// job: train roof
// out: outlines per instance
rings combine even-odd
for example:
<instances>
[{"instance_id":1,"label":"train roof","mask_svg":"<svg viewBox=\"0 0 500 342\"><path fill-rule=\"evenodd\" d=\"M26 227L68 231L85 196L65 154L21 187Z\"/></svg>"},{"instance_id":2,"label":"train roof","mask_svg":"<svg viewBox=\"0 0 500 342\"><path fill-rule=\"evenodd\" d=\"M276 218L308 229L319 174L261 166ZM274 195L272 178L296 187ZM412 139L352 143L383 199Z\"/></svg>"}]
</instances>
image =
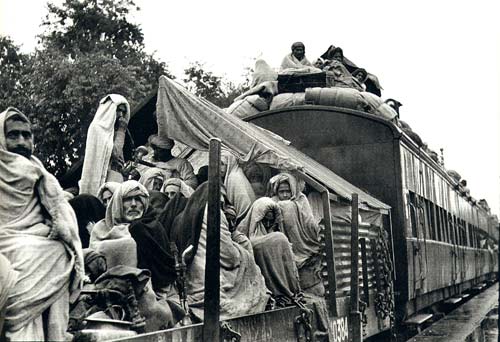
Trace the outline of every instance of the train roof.
<instances>
[{"instance_id":1,"label":"train roof","mask_svg":"<svg viewBox=\"0 0 500 342\"><path fill-rule=\"evenodd\" d=\"M313 159L296 149L280 137L253 124L245 122L235 116L227 114L223 110L203 99L196 97L174 81L162 76L160 80L156 109L159 123L158 132L198 150L207 150L210 137L218 137L227 148L238 153L244 159L248 158L260 163L267 164L278 169L303 172L328 188L339 196L350 201L352 193L358 193L359 201L374 209L389 210L390 206L375 198L347 181Z\"/></svg>"}]
</instances>

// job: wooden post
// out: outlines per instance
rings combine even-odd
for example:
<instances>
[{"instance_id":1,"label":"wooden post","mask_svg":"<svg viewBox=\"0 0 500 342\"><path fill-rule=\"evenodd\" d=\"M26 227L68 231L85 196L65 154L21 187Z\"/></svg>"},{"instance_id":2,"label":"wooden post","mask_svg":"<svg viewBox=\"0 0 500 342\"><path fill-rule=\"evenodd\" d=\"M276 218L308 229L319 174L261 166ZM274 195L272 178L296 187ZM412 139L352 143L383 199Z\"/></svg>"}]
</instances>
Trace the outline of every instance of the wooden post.
<instances>
[{"instance_id":1,"label":"wooden post","mask_svg":"<svg viewBox=\"0 0 500 342\"><path fill-rule=\"evenodd\" d=\"M216 342L220 341L220 218L221 207L220 198L220 154L221 140L213 138L210 141L209 155L208 184L209 191L208 198L207 240L205 275L204 321L203 328L203 342Z\"/></svg>"},{"instance_id":2,"label":"wooden post","mask_svg":"<svg viewBox=\"0 0 500 342\"><path fill-rule=\"evenodd\" d=\"M366 248L366 239L361 237L360 242L361 251L362 259L362 263L363 285L363 300L366 304L368 308L369 306L369 294L368 273L367 259Z\"/></svg>"},{"instance_id":3,"label":"wooden post","mask_svg":"<svg viewBox=\"0 0 500 342\"><path fill-rule=\"evenodd\" d=\"M356 342L362 341L361 313L359 311L359 276L358 272L359 256L359 226L358 217L359 213L358 200L358 194L353 193L352 196L351 227L351 270L350 293L350 326L349 324L351 341Z\"/></svg>"},{"instance_id":4,"label":"wooden post","mask_svg":"<svg viewBox=\"0 0 500 342\"><path fill-rule=\"evenodd\" d=\"M325 189L326 190L322 193L324 221L325 225L325 250L327 259L328 281L328 287L329 295L328 300L329 306L328 304L329 311L331 316L334 317L338 316L337 302L336 293L336 276L334 247L333 238L332 223L330 208L331 210L330 203L329 192Z\"/></svg>"}]
</instances>

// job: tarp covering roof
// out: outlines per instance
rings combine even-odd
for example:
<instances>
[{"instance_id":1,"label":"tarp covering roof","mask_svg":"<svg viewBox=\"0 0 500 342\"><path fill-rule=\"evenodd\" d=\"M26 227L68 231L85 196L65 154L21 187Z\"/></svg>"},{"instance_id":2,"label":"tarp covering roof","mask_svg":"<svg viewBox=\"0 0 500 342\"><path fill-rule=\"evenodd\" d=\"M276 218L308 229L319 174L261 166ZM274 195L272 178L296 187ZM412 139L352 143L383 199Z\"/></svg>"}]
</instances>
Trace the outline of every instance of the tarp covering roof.
<instances>
[{"instance_id":1,"label":"tarp covering roof","mask_svg":"<svg viewBox=\"0 0 500 342\"><path fill-rule=\"evenodd\" d=\"M358 193L360 202L377 209L390 209L390 207L351 184L311 158L294 148L285 140L271 132L228 114L218 107L203 99L192 94L176 82L162 75L159 82L157 109L158 135L171 138L198 150L207 151L210 138L219 138L224 146L240 155L242 161L254 161L278 169L290 171L300 171L312 177L339 196L350 201L352 193Z\"/></svg>"}]
</instances>

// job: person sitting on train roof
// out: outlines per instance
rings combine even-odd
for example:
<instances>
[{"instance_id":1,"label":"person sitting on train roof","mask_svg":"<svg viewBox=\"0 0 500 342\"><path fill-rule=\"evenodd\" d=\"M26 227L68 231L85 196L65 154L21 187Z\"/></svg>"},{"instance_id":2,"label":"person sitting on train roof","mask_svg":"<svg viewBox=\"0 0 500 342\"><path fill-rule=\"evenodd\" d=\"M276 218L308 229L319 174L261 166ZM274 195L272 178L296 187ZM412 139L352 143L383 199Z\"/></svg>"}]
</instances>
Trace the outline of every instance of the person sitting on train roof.
<instances>
[{"instance_id":1,"label":"person sitting on train roof","mask_svg":"<svg viewBox=\"0 0 500 342\"><path fill-rule=\"evenodd\" d=\"M326 78L326 82L327 86L332 87L354 88L359 91L363 91L363 87L359 83L357 80L355 80L346 67L343 62L344 58L342 49L338 47L330 49L318 59L314 64L319 67L327 73Z\"/></svg>"},{"instance_id":2,"label":"person sitting on train roof","mask_svg":"<svg viewBox=\"0 0 500 342\"><path fill-rule=\"evenodd\" d=\"M264 279L250 252L232 239L232 235L229 229L227 219L221 210L220 222L220 318L224 319L249 314L263 312L270 297ZM207 247L207 215L208 181L199 186L188 200L183 211L175 217L170 235L181 255L190 245L193 249L187 258L186 285L187 301L193 315L194 321L203 319L205 288L205 267Z\"/></svg>"},{"instance_id":3,"label":"person sitting on train roof","mask_svg":"<svg viewBox=\"0 0 500 342\"><path fill-rule=\"evenodd\" d=\"M335 59L343 64L347 69L350 73L355 71L358 67L354 63L344 56L342 49L331 44L326 51L321 55L315 63L315 66L324 69L324 65L330 61ZM382 88L378 79L376 76L367 72L368 76L365 82L366 87L366 91L374 94L381 97L381 92Z\"/></svg>"},{"instance_id":4,"label":"person sitting on train roof","mask_svg":"<svg viewBox=\"0 0 500 342\"><path fill-rule=\"evenodd\" d=\"M147 168L143 173L138 181L148 190L161 191L162 188L165 181L170 178L171 174L170 172L159 168Z\"/></svg>"},{"instance_id":5,"label":"person sitting on train roof","mask_svg":"<svg viewBox=\"0 0 500 342\"><path fill-rule=\"evenodd\" d=\"M0 253L7 258L18 276L14 286L7 295L7 306L5 318L5 336L8 341L61 340L69 339L66 333L69 314L69 302L75 299L80 289L84 276L83 254L78 232L77 221L73 210L65 198L61 187L55 177L46 170L42 164L33 154L33 137L31 123L25 114L10 106L0 116Z\"/></svg>"},{"instance_id":6,"label":"person sitting on train roof","mask_svg":"<svg viewBox=\"0 0 500 342\"><path fill-rule=\"evenodd\" d=\"M280 74L308 73L312 73L321 72L321 70L314 66L312 64L305 56L305 45L301 42L294 42L291 47L292 52L288 54L283 58L280 69Z\"/></svg>"},{"instance_id":7,"label":"person sitting on train roof","mask_svg":"<svg viewBox=\"0 0 500 342\"><path fill-rule=\"evenodd\" d=\"M75 213L77 220L80 239L82 244L82 248L88 248L90 239L90 233L95 223L101 220L105 217L106 208L98 198L94 196L86 194L80 194L68 201Z\"/></svg>"},{"instance_id":8,"label":"person sitting on train roof","mask_svg":"<svg viewBox=\"0 0 500 342\"><path fill-rule=\"evenodd\" d=\"M352 74L353 79L354 77L354 81L358 83L359 85L363 90L363 92L366 88L365 82L366 82L368 75L365 69L361 68L357 68Z\"/></svg>"},{"instance_id":9,"label":"person sitting on train roof","mask_svg":"<svg viewBox=\"0 0 500 342\"><path fill-rule=\"evenodd\" d=\"M123 177L121 173L124 165L123 149L128 122L130 118L130 108L126 99L122 95L111 94L102 99L93 120L88 129L87 139L81 179L80 182L80 193L85 193L93 195L97 195L98 190L104 182L109 181L123 182Z\"/></svg>"},{"instance_id":10,"label":"person sitting on train roof","mask_svg":"<svg viewBox=\"0 0 500 342\"><path fill-rule=\"evenodd\" d=\"M98 222L93 228L91 232L89 247L99 253L104 255L108 263L109 268L119 265L123 265L133 267L137 267L137 246L129 231L131 222L142 217L148 208L148 191L141 184L136 181L131 180L123 183L116 190L107 206L105 219Z\"/></svg>"},{"instance_id":11,"label":"person sitting on train roof","mask_svg":"<svg viewBox=\"0 0 500 342\"><path fill-rule=\"evenodd\" d=\"M237 224L245 217L255 199L255 194L249 181L245 175L241 166L239 165L237 156L228 150L221 150L221 178L224 186L227 192L227 197L229 201L235 208L237 216L236 221Z\"/></svg>"},{"instance_id":12,"label":"person sitting on train roof","mask_svg":"<svg viewBox=\"0 0 500 342\"><path fill-rule=\"evenodd\" d=\"M265 279L267 288L272 292L272 296L275 300L278 307L285 306L293 300L301 296L301 292L299 282L298 271L294 261L294 257L290 243L288 239L283 232L283 226L281 210L278 204L268 197L261 197L255 201L247 215L237 227L235 240L238 240L238 233L244 234L250 241L252 247L255 260L261 271Z\"/></svg>"},{"instance_id":13,"label":"person sitting on train roof","mask_svg":"<svg viewBox=\"0 0 500 342\"><path fill-rule=\"evenodd\" d=\"M105 182L98 190L98 192L96 197L101 201L106 208L107 208L108 205L115 191L120 187L120 183L116 182Z\"/></svg>"},{"instance_id":14,"label":"person sitting on train roof","mask_svg":"<svg viewBox=\"0 0 500 342\"><path fill-rule=\"evenodd\" d=\"M153 163L159 168L166 170L172 173L172 177L181 179L188 185L194 189L196 188L198 184L197 179L192 166L188 160L182 158L174 157L171 152L172 149L175 143L172 139L162 137L158 135L151 135L148 140L153 151L153 155L147 155L143 160Z\"/></svg>"},{"instance_id":15,"label":"person sitting on train roof","mask_svg":"<svg viewBox=\"0 0 500 342\"><path fill-rule=\"evenodd\" d=\"M281 173L271 178L269 186L269 194L272 199L277 202L283 214L283 226L285 234L291 242L295 260L299 273L300 284L301 288L305 293L320 296L324 295L324 287L321 279L319 275L321 267L321 255L320 230L316 220L313 215L312 211L306 196L302 192L304 185L303 181L298 181L296 177L288 173Z\"/></svg>"},{"instance_id":16,"label":"person sitting on train roof","mask_svg":"<svg viewBox=\"0 0 500 342\"><path fill-rule=\"evenodd\" d=\"M161 190L164 193L168 196L168 199L172 199L177 193L181 193L185 198L189 198L194 191L194 190L183 181L181 179L175 178L169 178L164 184Z\"/></svg>"}]
</instances>

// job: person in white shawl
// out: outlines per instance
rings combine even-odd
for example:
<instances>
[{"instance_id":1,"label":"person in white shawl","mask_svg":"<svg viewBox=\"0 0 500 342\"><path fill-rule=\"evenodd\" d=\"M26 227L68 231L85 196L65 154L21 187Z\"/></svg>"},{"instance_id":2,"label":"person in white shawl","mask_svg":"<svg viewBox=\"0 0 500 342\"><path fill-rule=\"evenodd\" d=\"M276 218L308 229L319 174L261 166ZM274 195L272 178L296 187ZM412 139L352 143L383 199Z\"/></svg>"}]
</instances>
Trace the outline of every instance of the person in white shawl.
<instances>
[{"instance_id":1,"label":"person in white shawl","mask_svg":"<svg viewBox=\"0 0 500 342\"><path fill-rule=\"evenodd\" d=\"M170 199L172 199L177 193L181 193L185 198L189 198L192 194L194 191L191 187L186 184L185 182L178 178L169 178L164 184L161 190L161 192L165 193L168 197Z\"/></svg>"},{"instance_id":2,"label":"person in white shawl","mask_svg":"<svg viewBox=\"0 0 500 342\"><path fill-rule=\"evenodd\" d=\"M221 150L221 177L225 188L227 192L227 199L229 200L230 204L234 206L236 213L236 223L239 223L246 215L255 199L255 194L252 187L241 166L239 165L237 156L228 150Z\"/></svg>"},{"instance_id":3,"label":"person in white shawl","mask_svg":"<svg viewBox=\"0 0 500 342\"><path fill-rule=\"evenodd\" d=\"M89 126L86 143L85 155L80 183L80 193L85 193L97 196L98 190L102 184L108 181L123 182L123 177L120 172L124 162L123 155L123 147L125 139L125 134L130 116L130 107L127 101L122 95L112 94L104 97L100 102L99 106L92 122Z\"/></svg>"},{"instance_id":4,"label":"person in white shawl","mask_svg":"<svg viewBox=\"0 0 500 342\"><path fill-rule=\"evenodd\" d=\"M283 58L280 69L280 74L308 73L312 73L321 72L321 70L315 67L305 56L305 45L301 42L295 42L291 48L292 52L288 54Z\"/></svg>"},{"instance_id":5,"label":"person in white shawl","mask_svg":"<svg viewBox=\"0 0 500 342\"><path fill-rule=\"evenodd\" d=\"M142 174L139 180L139 184L140 183L148 190L160 191L163 186L165 181L171 176L172 172L158 168L147 168Z\"/></svg>"},{"instance_id":6,"label":"person in white shawl","mask_svg":"<svg viewBox=\"0 0 500 342\"><path fill-rule=\"evenodd\" d=\"M66 333L69 314L69 301L75 300L79 293L84 275L82 247L78 234L78 227L75 213L65 198L63 191L55 177L45 170L41 162L33 155L33 140L30 123L27 117L15 108L9 107L0 116L0 253L7 258L18 275L17 280L8 295L5 322L5 336L8 341L63 340L69 339Z\"/></svg>"},{"instance_id":7,"label":"person in white shawl","mask_svg":"<svg viewBox=\"0 0 500 342\"><path fill-rule=\"evenodd\" d=\"M270 179L269 185L270 193L273 200L277 202L282 211L284 233L292 244L292 248L299 274L301 288L305 293L320 296L324 295L324 287L320 277L321 267L321 258L320 229L314 217L309 203L306 196L301 191L304 185L303 181L298 181L296 177L288 173L280 173Z\"/></svg>"},{"instance_id":8,"label":"person in white shawl","mask_svg":"<svg viewBox=\"0 0 500 342\"><path fill-rule=\"evenodd\" d=\"M131 222L142 217L147 210L149 205L149 194L146 188L138 182L133 180L129 180L121 184L119 188L115 191L107 207L105 219L98 222L93 228L91 232L89 247L99 253L106 257L108 269L120 265L133 267L137 267L137 246L129 231L129 227Z\"/></svg>"}]
</instances>

